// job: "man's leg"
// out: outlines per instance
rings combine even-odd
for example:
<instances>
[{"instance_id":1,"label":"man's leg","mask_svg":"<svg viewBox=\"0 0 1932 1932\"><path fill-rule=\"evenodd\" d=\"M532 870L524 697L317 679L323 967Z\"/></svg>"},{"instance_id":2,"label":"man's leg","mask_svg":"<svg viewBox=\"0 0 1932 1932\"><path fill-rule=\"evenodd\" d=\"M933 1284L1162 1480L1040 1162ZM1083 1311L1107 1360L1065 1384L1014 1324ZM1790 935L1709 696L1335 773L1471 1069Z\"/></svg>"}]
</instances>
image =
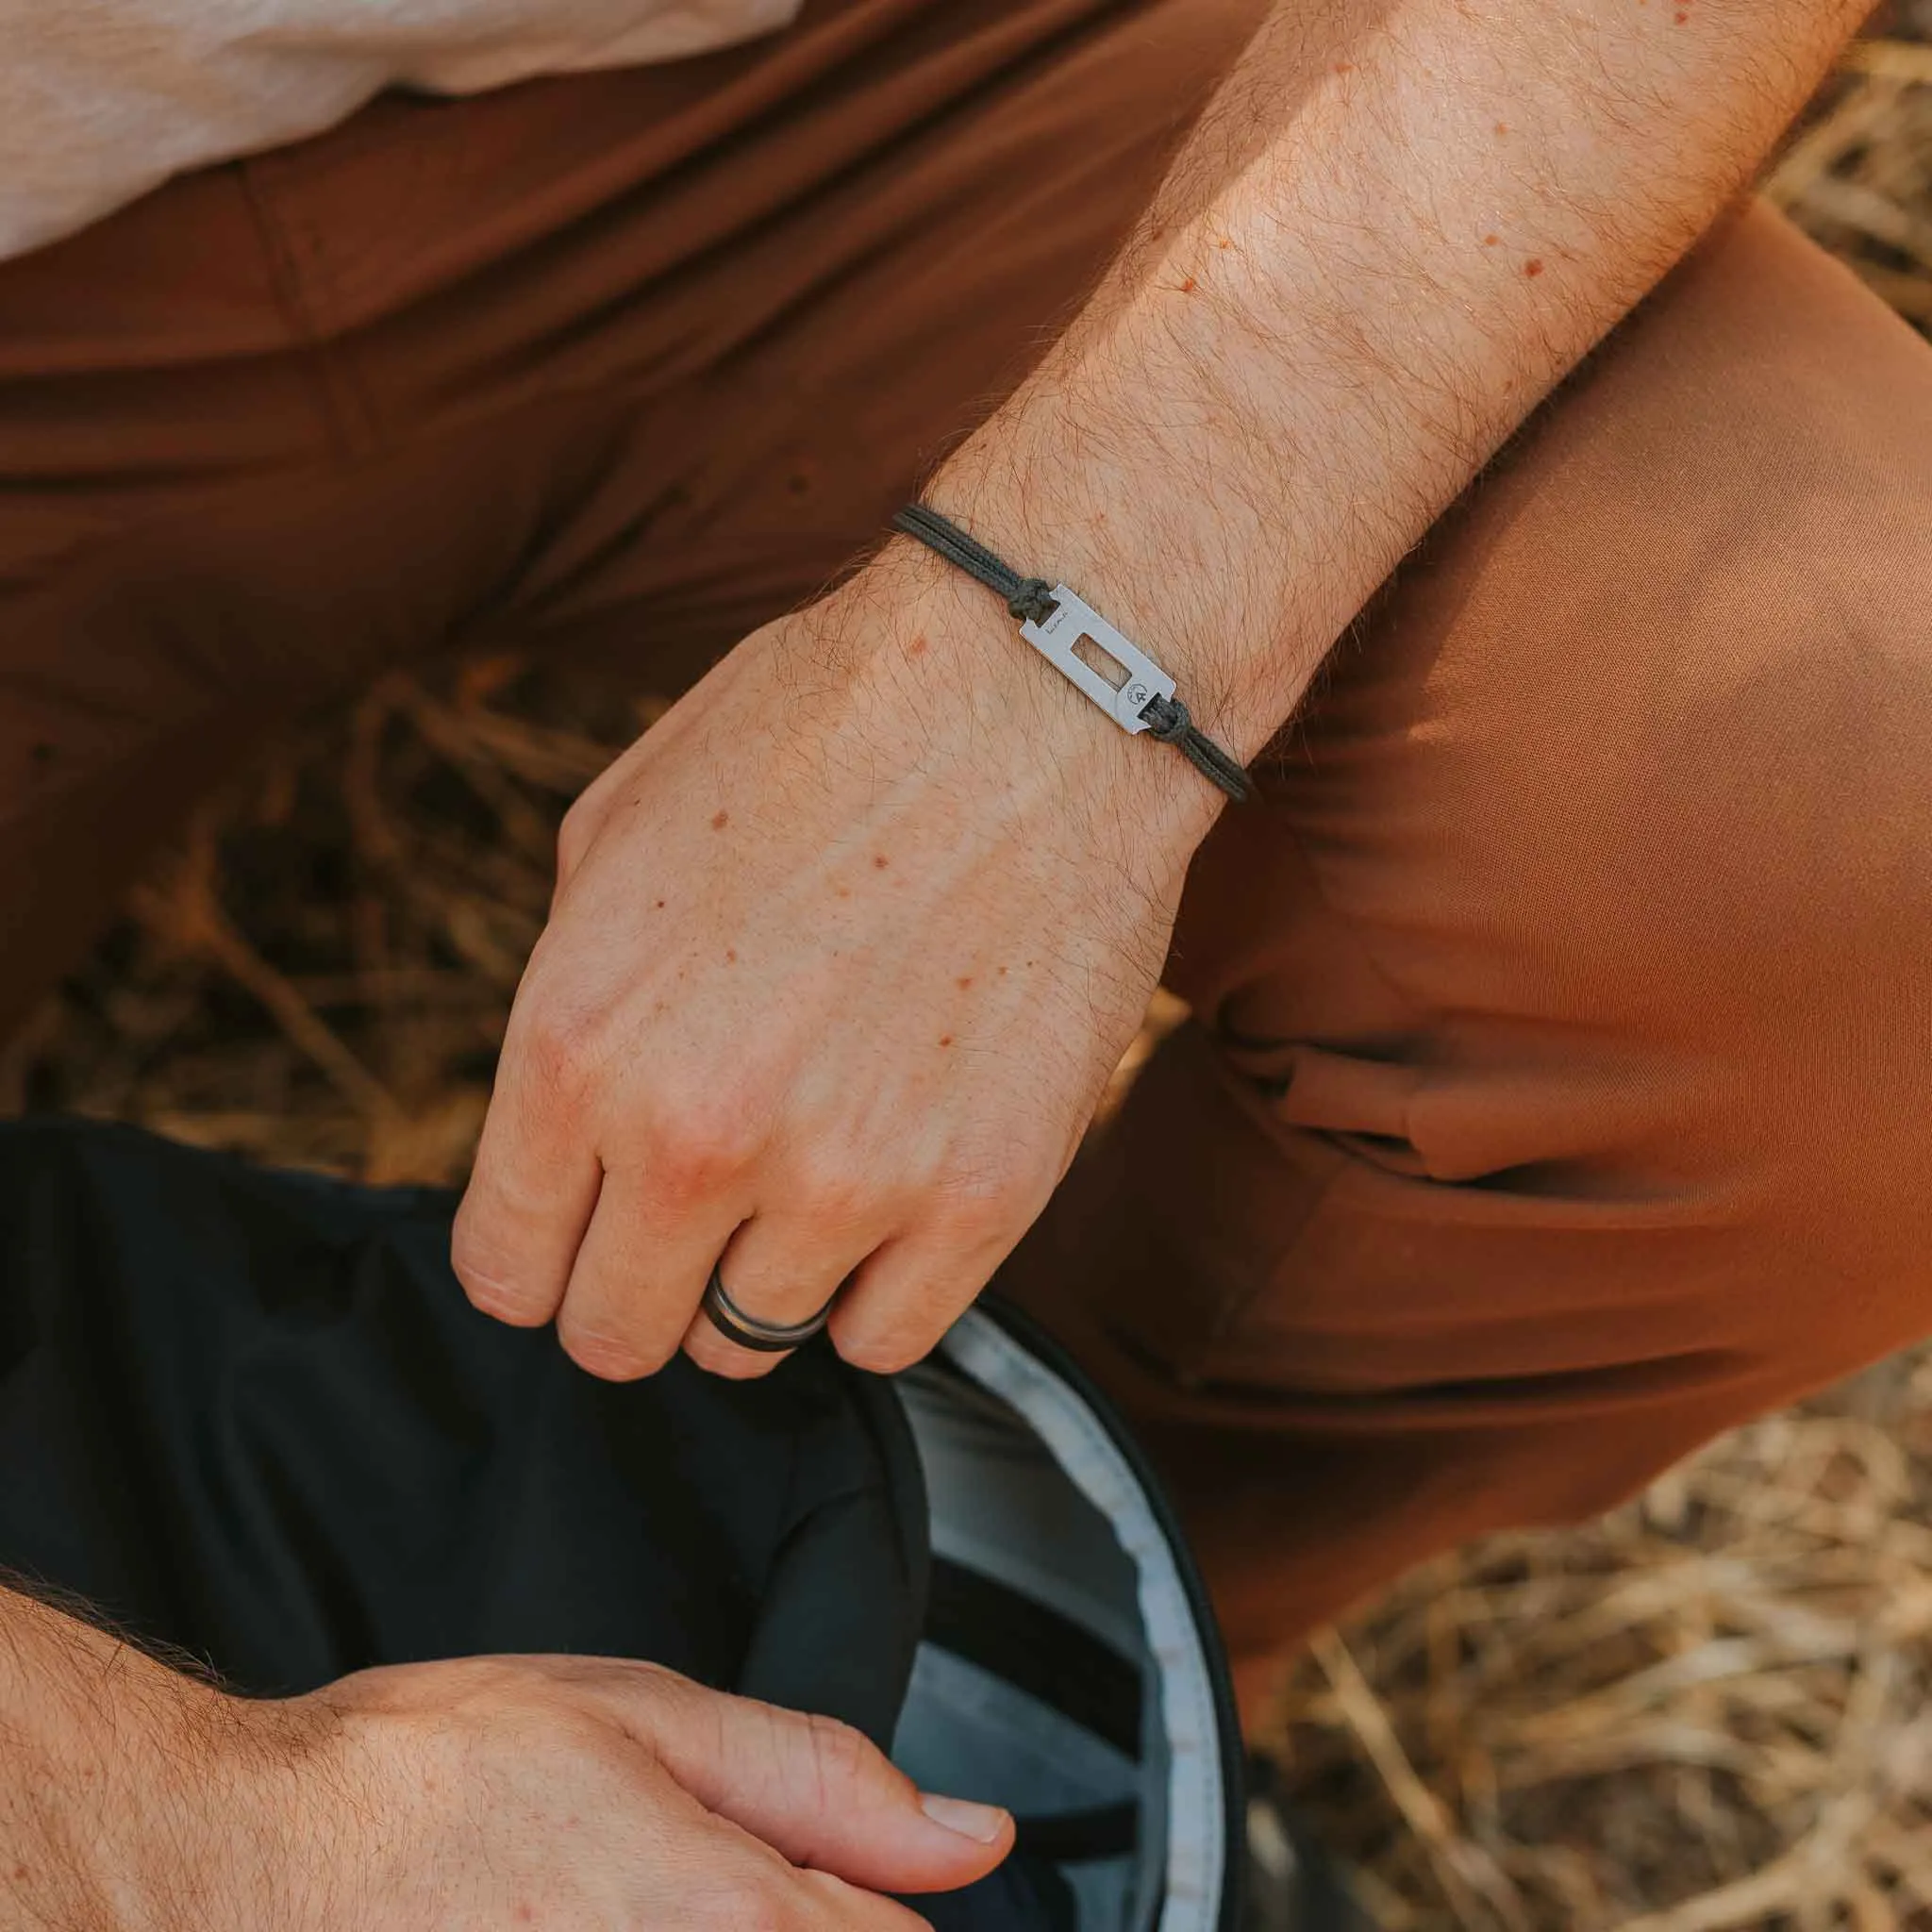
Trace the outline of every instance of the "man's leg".
<instances>
[{"instance_id":1,"label":"man's leg","mask_svg":"<svg viewBox=\"0 0 1932 1932\"><path fill-rule=\"evenodd\" d=\"M1593 1514L1712 1434L1932 1330L1932 1196L1924 1186L1924 1093L1932 1067L1932 351L1775 214L1758 206L1719 230L1536 419L1386 589L1269 772L1262 802L1226 815L1194 867L1171 968L1194 1019L1167 1041L1010 1271L1146 1426L1183 1491L1239 1654L1249 1670L1410 1563L1484 1530Z\"/></svg>"}]
</instances>

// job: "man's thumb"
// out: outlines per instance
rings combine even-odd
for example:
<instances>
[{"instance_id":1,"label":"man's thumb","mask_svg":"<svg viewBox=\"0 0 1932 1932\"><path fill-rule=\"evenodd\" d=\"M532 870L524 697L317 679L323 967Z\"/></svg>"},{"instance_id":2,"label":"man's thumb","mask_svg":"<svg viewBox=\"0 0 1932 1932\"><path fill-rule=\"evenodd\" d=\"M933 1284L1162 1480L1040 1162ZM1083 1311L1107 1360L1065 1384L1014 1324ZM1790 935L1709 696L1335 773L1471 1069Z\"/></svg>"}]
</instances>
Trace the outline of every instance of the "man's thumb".
<instances>
[{"instance_id":1,"label":"man's thumb","mask_svg":"<svg viewBox=\"0 0 1932 1932\"><path fill-rule=\"evenodd\" d=\"M669 1680L650 1725L662 1765L700 1803L770 1844L794 1865L826 1872L870 1890L895 1892L942 1891L970 1884L996 1867L1011 1848L1014 1828L1008 1813L993 1807L922 1792L868 1740L850 1726Z\"/></svg>"}]
</instances>

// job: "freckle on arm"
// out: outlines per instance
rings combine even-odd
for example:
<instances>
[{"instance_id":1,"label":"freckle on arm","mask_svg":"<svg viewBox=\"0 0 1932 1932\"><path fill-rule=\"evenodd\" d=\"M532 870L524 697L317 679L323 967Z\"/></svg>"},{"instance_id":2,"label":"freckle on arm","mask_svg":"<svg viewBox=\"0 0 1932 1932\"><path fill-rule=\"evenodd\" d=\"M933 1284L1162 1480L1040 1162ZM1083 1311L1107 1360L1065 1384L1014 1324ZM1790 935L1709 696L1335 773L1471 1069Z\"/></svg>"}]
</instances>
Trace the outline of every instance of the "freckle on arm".
<instances>
[{"instance_id":1,"label":"freckle on arm","mask_svg":"<svg viewBox=\"0 0 1932 1932\"><path fill-rule=\"evenodd\" d=\"M1543 271L1544 265L1541 258L1532 258L1525 262L1524 272L1526 276L1533 278L1541 275Z\"/></svg>"},{"instance_id":2,"label":"freckle on arm","mask_svg":"<svg viewBox=\"0 0 1932 1932\"><path fill-rule=\"evenodd\" d=\"M728 823L728 812L721 808L712 818L710 822L713 830L723 830Z\"/></svg>"}]
</instances>

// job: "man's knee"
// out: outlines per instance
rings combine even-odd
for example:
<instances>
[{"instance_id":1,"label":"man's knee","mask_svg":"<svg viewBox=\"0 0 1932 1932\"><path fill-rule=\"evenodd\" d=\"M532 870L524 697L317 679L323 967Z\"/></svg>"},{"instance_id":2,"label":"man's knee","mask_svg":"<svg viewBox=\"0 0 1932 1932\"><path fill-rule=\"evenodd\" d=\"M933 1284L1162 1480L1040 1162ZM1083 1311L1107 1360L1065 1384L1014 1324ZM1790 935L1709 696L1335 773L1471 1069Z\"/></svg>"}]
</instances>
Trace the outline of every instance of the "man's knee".
<instances>
[{"instance_id":1,"label":"man's knee","mask_svg":"<svg viewBox=\"0 0 1932 1932\"><path fill-rule=\"evenodd\" d=\"M1263 1387L1274 1400L1481 1407L1480 1427L1541 1401L1570 1415L1681 1389L1711 1427L1825 1379L1932 1326L1931 1232L1916 1181L1918 1091L1932 1055L1932 779L1920 747L1932 739L1932 354L1776 218L1756 211L1729 226L1539 420L1379 599L1256 805L1225 817L1195 864L1176 945L1176 980L1201 1024L1158 1065L1125 1123L1124 1191L1188 1205L1156 1252L1121 1257L1108 1306L1145 1357L1191 1381Z\"/></svg>"}]
</instances>

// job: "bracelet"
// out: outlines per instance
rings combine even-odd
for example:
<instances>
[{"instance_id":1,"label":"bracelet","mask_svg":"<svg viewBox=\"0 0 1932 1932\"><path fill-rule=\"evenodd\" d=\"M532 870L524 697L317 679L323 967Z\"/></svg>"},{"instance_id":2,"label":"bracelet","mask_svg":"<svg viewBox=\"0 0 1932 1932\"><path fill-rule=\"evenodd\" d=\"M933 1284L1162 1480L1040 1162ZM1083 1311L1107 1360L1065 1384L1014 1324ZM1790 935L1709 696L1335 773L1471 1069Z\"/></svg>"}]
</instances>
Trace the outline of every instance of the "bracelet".
<instances>
[{"instance_id":1,"label":"bracelet","mask_svg":"<svg viewBox=\"0 0 1932 1932\"><path fill-rule=\"evenodd\" d=\"M1231 754L1193 724L1188 708L1175 695L1174 680L1067 586L1018 575L1001 558L941 514L916 502L900 510L892 520L894 528L914 538L1004 597L1025 640L1105 713L1130 735L1147 731L1158 741L1174 744L1202 774L1238 803L1249 798L1251 788L1246 773Z\"/></svg>"}]
</instances>

